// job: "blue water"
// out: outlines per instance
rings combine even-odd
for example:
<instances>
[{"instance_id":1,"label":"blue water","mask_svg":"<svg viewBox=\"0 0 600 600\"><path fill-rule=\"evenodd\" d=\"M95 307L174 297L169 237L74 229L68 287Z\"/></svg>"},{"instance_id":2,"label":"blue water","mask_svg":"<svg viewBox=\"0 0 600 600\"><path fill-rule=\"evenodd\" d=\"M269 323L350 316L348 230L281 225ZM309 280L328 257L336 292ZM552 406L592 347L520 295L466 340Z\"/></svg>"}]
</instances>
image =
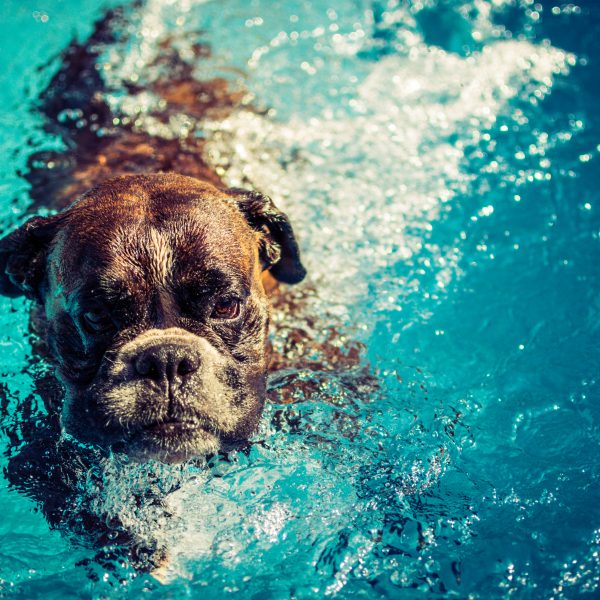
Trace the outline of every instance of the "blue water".
<instances>
[{"instance_id":1,"label":"blue water","mask_svg":"<svg viewBox=\"0 0 600 600\"><path fill-rule=\"evenodd\" d=\"M144 538L161 540L169 549L170 565L162 581L124 565L93 560L97 552L67 526L52 530L29 497L3 482L0 492L0 593L20 597L133 597L368 598L562 598L595 597L600 592L599 377L600 355L600 116L599 112L600 6L591 0L576 5L524 0L275 2L234 0L200 2L149 0L144 7L128 9L129 31L100 60L115 113L139 118L139 127L155 131L151 113L156 99L126 93L125 83L152 78L151 63L161 37L173 33L182 47L198 39L212 45L212 58L197 64L197 77L222 76L248 91L248 105L263 107L262 113L241 108L226 118L196 123L184 115L161 133L174 136L191 127L208 141L207 157L231 185L251 185L274 196L293 219L310 273L302 310L274 315L273 344L282 347L291 329L300 327L319 339L333 326L338 345L364 344L361 366L348 370L298 369L272 375L270 401L250 454L237 453L208 467L130 466L118 455L79 478L79 503L101 514L118 515ZM61 62L56 56L74 36L83 40L108 3L55 2L43 10L30 2L3 2L1 113L2 230L21 222L30 200L23 173L29 155L38 150L61 148L62 142L45 132L35 101ZM33 384L39 361L30 351L27 302L1 299L3 468L20 444L9 436L20 409L31 404L31 419L46 418ZM362 386L364 368L377 377L378 386ZM151 502L159 492L167 507Z\"/></svg>"}]
</instances>

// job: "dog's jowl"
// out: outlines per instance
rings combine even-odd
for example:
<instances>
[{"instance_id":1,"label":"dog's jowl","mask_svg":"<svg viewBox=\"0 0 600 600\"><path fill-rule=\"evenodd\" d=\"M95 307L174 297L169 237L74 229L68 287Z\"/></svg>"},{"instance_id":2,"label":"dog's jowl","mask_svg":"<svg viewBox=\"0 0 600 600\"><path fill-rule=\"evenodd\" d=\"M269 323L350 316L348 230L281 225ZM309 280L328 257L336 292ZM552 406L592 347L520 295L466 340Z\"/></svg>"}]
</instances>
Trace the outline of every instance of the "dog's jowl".
<instances>
[{"instance_id":1,"label":"dog's jowl","mask_svg":"<svg viewBox=\"0 0 600 600\"><path fill-rule=\"evenodd\" d=\"M269 304L261 277L267 269L279 282L298 283L305 275L293 231L285 215L266 196L241 190L220 190L201 180L170 174L120 176L93 189L66 210L49 218L35 217L0 241L0 293L11 296L26 295L36 302L48 351L65 391L61 417L64 430L82 441L118 448L134 456L174 461L231 447L247 440L257 425L265 398Z\"/></svg>"}]
</instances>

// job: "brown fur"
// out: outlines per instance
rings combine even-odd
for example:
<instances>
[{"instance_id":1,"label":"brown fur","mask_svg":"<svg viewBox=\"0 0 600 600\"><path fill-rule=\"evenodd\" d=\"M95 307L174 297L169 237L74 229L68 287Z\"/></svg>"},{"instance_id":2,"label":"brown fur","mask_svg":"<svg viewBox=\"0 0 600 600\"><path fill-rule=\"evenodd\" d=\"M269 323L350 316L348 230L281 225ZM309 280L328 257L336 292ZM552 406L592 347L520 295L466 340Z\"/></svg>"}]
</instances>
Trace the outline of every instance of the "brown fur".
<instances>
[{"instance_id":1,"label":"brown fur","mask_svg":"<svg viewBox=\"0 0 600 600\"><path fill-rule=\"evenodd\" d=\"M271 267L279 280L296 282L304 276L293 234L285 216L266 197L237 190L220 190L206 182L172 173L120 176L96 186L66 210L50 218L34 218L0 241L0 291L8 296L26 294L40 305L48 351L66 393L61 417L64 428L81 440L118 447L130 454L180 460L195 454L206 454L247 440L258 423L266 395L268 306L261 274ZM220 306L234 305L231 317Z\"/></svg>"},{"instance_id":2,"label":"brown fur","mask_svg":"<svg viewBox=\"0 0 600 600\"><path fill-rule=\"evenodd\" d=\"M74 44L65 53L62 67L53 80L43 98L42 108L51 119L48 126L62 135L71 149L63 153L45 153L33 155L27 177L31 183L34 208L41 204L59 209L67 206L77 197L92 187L116 175L147 172L175 172L204 180L218 187L224 187L219 174L203 160L204 139L193 135L167 140L136 129L134 123L122 120L115 127L112 114L101 98L102 82L96 79L92 90L81 89L81 82L92 69L96 54L91 48L101 48L104 41L111 39L111 31L121 18L118 11L99 21L90 39L84 45ZM172 37L159 43L163 51L155 61L164 68L165 75L144 88L138 87L131 91L138 92L147 89L161 96L167 102L159 114L152 115L165 123L171 115L182 111L196 118L224 118L242 104L247 107L245 90L231 90L225 80L218 78L200 82L193 78L191 65L185 62L174 48ZM275 353L271 366L273 371L286 367L301 367L305 356L314 356L316 343L305 330L298 329L291 337L288 345L294 345L293 359L281 353ZM306 296L290 289L281 290L278 281L266 270L263 274L264 289L272 297L277 310L306 311ZM322 364L352 368L359 364L359 351L341 348L335 343L321 341L318 349ZM66 98L77 98L73 103L84 107L84 116L76 126L70 123L57 124L55 101ZM211 55L206 45L197 44L194 49L195 60ZM105 130L101 138L95 134L99 127ZM308 359L310 368L318 368L312 359Z\"/></svg>"}]
</instances>

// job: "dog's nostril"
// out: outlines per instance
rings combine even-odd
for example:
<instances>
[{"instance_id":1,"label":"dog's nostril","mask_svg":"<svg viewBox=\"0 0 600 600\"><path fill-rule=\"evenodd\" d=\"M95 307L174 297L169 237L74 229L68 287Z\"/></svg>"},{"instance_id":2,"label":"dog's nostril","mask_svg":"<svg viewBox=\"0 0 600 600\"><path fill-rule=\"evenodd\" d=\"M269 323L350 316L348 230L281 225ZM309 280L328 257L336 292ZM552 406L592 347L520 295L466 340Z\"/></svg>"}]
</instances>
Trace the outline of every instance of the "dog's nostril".
<instances>
[{"instance_id":1,"label":"dog's nostril","mask_svg":"<svg viewBox=\"0 0 600 600\"><path fill-rule=\"evenodd\" d=\"M163 370L161 365L157 364L157 358L153 356L149 356L146 354L141 355L143 356L138 357L134 364L135 368L137 374L145 378L158 381L162 378Z\"/></svg>"},{"instance_id":2,"label":"dog's nostril","mask_svg":"<svg viewBox=\"0 0 600 600\"><path fill-rule=\"evenodd\" d=\"M193 359L188 357L184 357L186 358L181 359L177 367L177 374L181 376L187 375L197 370L199 366L199 362L197 359Z\"/></svg>"}]
</instances>

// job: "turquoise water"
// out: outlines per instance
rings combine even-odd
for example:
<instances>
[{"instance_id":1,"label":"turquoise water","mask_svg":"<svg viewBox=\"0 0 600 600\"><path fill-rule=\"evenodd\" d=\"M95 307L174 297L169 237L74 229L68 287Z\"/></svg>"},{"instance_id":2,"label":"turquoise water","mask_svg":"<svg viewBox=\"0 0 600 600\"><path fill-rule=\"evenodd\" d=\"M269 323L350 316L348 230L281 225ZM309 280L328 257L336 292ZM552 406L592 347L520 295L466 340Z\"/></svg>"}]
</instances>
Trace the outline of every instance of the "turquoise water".
<instances>
[{"instance_id":1,"label":"turquoise water","mask_svg":"<svg viewBox=\"0 0 600 600\"><path fill-rule=\"evenodd\" d=\"M151 0L127 12L131 33L106 49L100 60L114 111L137 116L140 128L157 128L150 115L155 98L132 96L125 84L147 77L161 37L173 32L182 46L197 39L212 45L212 58L197 64L198 77L222 76L248 89L249 103L265 110L238 110L227 118L195 123L184 115L162 132L171 136L191 127L207 139L207 157L232 185L252 185L274 196L293 219L310 273L306 305L297 313L275 315L274 344L281 345L296 326L319 338L324 332L310 321L335 326L339 346L364 343L362 365L378 378L379 387L363 386L363 370L296 369L272 374L270 401L250 453L235 453L208 466L132 466L116 455L76 481L75 505L103 515L117 515L144 539L158 540L169 549L170 563L162 583L105 556L101 560L72 526L50 527L29 495L3 481L0 490L0 593L20 597L137 597L274 598L354 597L594 598L600 591L599 393L600 339L600 118L597 108L600 50L600 6L592 1L575 5L523 0L279 2ZM61 62L56 56L74 36L83 41L107 4L58 2L44 9L27 2L5 2L2 7L3 37L0 133L3 231L21 221L30 201L23 172L31 153L63 144L45 132L35 101ZM2 467L19 449L19 418L45 421L45 412L35 391L35 374L43 368L30 351L27 303L2 298Z\"/></svg>"}]
</instances>

